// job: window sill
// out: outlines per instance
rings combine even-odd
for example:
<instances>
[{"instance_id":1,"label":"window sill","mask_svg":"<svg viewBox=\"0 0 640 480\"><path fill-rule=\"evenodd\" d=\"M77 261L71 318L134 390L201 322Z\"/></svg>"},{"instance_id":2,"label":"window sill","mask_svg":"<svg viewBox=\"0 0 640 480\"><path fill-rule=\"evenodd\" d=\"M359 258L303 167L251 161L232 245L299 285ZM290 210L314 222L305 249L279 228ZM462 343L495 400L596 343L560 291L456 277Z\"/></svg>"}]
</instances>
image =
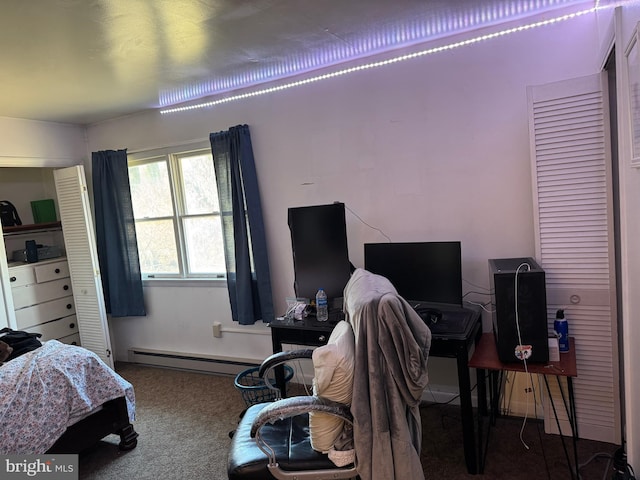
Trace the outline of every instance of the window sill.
<instances>
[{"instance_id":1,"label":"window sill","mask_svg":"<svg viewBox=\"0 0 640 480\"><path fill-rule=\"evenodd\" d=\"M226 289L227 283L225 278L186 278L182 279L176 278L149 278L142 281L144 287L225 287Z\"/></svg>"}]
</instances>

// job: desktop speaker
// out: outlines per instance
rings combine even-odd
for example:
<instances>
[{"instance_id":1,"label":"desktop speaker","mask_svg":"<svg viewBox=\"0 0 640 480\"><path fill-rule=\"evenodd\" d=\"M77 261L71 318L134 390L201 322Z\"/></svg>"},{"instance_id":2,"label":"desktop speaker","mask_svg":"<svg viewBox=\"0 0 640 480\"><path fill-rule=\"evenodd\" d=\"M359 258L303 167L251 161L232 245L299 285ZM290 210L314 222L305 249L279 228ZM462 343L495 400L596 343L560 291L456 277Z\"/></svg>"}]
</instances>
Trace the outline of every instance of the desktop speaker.
<instances>
[{"instance_id":1,"label":"desktop speaker","mask_svg":"<svg viewBox=\"0 0 640 480\"><path fill-rule=\"evenodd\" d=\"M493 308L493 327L499 358L502 362L508 363L525 361L532 363L546 363L549 359L548 330L545 273L533 258L508 258L506 259L489 259L489 266Z\"/></svg>"}]
</instances>

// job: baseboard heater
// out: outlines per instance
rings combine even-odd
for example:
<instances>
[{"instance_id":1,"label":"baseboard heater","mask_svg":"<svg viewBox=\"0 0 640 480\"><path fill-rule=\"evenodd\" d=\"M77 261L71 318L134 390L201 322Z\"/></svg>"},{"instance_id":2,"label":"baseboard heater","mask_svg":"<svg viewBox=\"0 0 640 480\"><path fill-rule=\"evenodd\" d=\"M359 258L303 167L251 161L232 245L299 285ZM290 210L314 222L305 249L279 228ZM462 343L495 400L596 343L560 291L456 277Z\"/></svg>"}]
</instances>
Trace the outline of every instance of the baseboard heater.
<instances>
[{"instance_id":1,"label":"baseboard heater","mask_svg":"<svg viewBox=\"0 0 640 480\"><path fill-rule=\"evenodd\" d=\"M215 356L164 351L142 348L131 348L128 352L128 359L130 363L142 364L210 373L229 375L236 375L247 368L259 366L259 362L249 359L243 359L219 356Z\"/></svg>"}]
</instances>

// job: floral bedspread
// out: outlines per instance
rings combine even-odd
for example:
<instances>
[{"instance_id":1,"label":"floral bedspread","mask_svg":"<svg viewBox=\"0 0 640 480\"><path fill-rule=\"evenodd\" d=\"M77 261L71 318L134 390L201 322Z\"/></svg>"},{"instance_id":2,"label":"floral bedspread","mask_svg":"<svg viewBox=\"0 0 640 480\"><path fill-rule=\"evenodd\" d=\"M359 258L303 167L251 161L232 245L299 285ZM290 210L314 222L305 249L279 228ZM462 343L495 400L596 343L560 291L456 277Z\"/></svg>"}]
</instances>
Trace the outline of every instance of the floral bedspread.
<instances>
[{"instance_id":1,"label":"floral bedspread","mask_svg":"<svg viewBox=\"0 0 640 480\"><path fill-rule=\"evenodd\" d=\"M125 395L130 421L135 420L135 400L133 386L117 374L92 352L81 347L64 344L55 340L49 340L36 350L27 353L0 366L0 454L41 454L46 452L64 432L67 427L107 401Z\"/></svg>"}]
</instances>

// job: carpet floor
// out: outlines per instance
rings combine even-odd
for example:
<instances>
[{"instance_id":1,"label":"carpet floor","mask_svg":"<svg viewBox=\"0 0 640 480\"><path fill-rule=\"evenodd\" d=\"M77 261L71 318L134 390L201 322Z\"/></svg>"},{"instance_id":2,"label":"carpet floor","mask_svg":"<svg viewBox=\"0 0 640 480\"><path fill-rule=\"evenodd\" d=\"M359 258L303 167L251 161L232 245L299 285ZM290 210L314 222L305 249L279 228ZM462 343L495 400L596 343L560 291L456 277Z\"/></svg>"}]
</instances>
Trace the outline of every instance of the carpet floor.
<instances>
[{"instance_id":1,"label":"carpet floor","mask_svg":"<svg viewBox=\"0 0 640 480\"><path fill-rule=\"evenodd\" d=\"M246 407L230 376L221 376L121 363L115 369L135 386L137 417L134 426L139 435L137 448L123 453L118 448L119 437L110 435L80 456L79 479L86 480L136 479L171 480L226 479L227 452L230 443L229 432L235 428L240 414ZM459 408L453 405L425 404L421 409L423 428L423 445L421 457L426 479L475 479L482 480L505 479L532 480L547 479L562 480L571 478L559 436L544 434L542 422L529 420L522 430L522 418L499 418L490 434L484 475L477 476L468 474L465 469ZM579 439L578 446L581 480L611 479L611 469L608 458L617 449L616 445ZM572 460L571 441L567 443Z\"/></svg>"}]
</instances>

